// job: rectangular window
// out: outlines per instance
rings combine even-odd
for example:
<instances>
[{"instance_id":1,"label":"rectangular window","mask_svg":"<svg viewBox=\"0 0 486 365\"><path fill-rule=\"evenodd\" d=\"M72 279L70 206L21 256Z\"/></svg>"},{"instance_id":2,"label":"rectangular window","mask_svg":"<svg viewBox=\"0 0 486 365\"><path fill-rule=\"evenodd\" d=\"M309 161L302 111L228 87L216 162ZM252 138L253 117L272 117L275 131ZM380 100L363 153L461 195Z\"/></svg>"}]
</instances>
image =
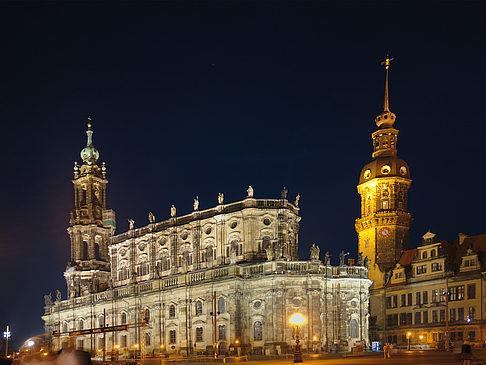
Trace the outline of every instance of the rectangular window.
<instances>
[{"instance_id":1,"label":"rectangular window","mask_svg":"<svg viewBox=\"0 0 486 365\"><path fill-rule=\"evenodd\" d=\"M397 308L398 306L398 297L399 296L395 295L392 298L392 308Z\"/></svg>"},{"instance_id":2,"label":"rectangular window","mask_svg":"<svg viewBox=\"0 0 486 365\"><path fill-rule=\"evenodd\" d=\"M442 309L440 311L440 322L445 322L445 311L446 310Z\"/></svg>"},{"instance_id":3,"label":"rectangular window","mask_svg":"<svg viewBox=\"0 0 486 365\"><path fill-rule=\"evenodd\" d=\"M401 301L400 306L402 307L406 306L406 296L405 294L401 294L400 299L401 297L400 303Z\"/></svg>"},{"instance_id":4,"label":"rectangular window","mask_svg":"<svg viewBox=\"0 0 486 365\"><path fill-rule=\"evenodd\" d=\"M416 305L419 306L421 305L421 292L416 292Z\"/></svg>"},{"instance_id":5,"label":"rectangular window","mask_svg":"<svg viewBox=\"0 0 486 365\"><path fill-rule=\"evenodd\" d=\"M408 293L407 298L407 304L408 306L412 306L413 305L412 302L412 293Z\"/></svg>"},{"instance_id":6,"label":"rectangular window","mask_svg":"<svg viewBox=\"0 0 486 365\"><path fill-rule=\"evenodd\" d=\"M446 292L445 288L444 288L440 290L440 302L445 302L445 296Z\"/></svg>"},{"instance_id":7,"label":"rectangular window","mask_svg":"<svg viewBox=\"0 0 486 365\"><path fill-rule=\"evenodd\" d=\"M407 319L406 317L406 313L400 313L400 325L406 325L406 321Z\"/></svg>"},{"instance_id":8,"label":"rectangular window","mask_svg":"<svg viewBox=\"0 0 486 365\"><path fill-rule=\"evenodd\" d=\"M122 335L121 338L121 346L122 348L126 348L127 346L127 335Z\"/></svg>"},{"instance_id":9,"label":"rectangular window","mask_svg":"<svg viewBox=\"0 0 486 365\"><path fill-rule=\"evenodd\" d=\"M407 323L405 324L409 325L412 325L412 313L407 313Z\"/></svg>"},{"instance_id":10,"label":"rectangular window","mask_svg":"<svg viewBox=\"0 0 486 365\"><path fill-rule=\"evenodd\" d=\"M197 327L196 330L196 342L203 342L203 328L201 327Z\"/></svg>"},{"instance_id":11,"label":"rectangular window","mask_svg":"<svg viewBox=\"0 0 486 365\"><path fill-rule=\"evenodd\" d=\"M464 308L458 308L458 312L457 316L458 316L457 320L460 321L464 321L465 317L464 319Z\"/></svg>"},{"instance_id":12,"label":"rectangular window","mask_svg":"<svg viewBox=\"0 0 486 365\"><path fill-rule=\"evenodd\" d=\"M455 321L457 320L456 313L456 308L450 308L450 321Z\"/></svg>"},{"instance_id":13,"label":"rectangular window","mask_svg":"<svg viewBox=\"0 0 486 365\"><path fill-rule=\"evenodd\" d=\"M431 267L431 271L434 272L443 270L442 269L442 263L438 262L439 263L432 263Z\"/></svg>"},{"instance_id":14,"label":"rectangular window","mask_svg":"<svg viewBox=\"0 0 486 365\"><path fill-rule=\"evenodd\" d=\"M176 342L176 330L170 330L169 333L169 343L171 344L175 344Z\"/></svg>"},{"instance_id":15,"label":"rectangular window","mask_svg":"<svg viewBox=\"0 0 486 365\"><path fill-rule=\"evenodd\" d=\"M145 335L145 344L146 346L150 346L151 344L151 335L148 331Z\"/></svg>"},{"instance_id":16,"label":"rectangular window","mask_svg":"<svg viewBox=\"0 0 486 365\"><path fill-rule=\"evenodd\" d=\"M434 303L438 302L439 300L439 291L435 289L434 290L433 289L431 293L432 295L431 302Z\"/></svg>"},{"instance_id":17,"label":"rectangular window","mask_svg":"<svg viewBox=\"0 0 486 365\"><path fill-rule=\"evenodd\" d=\"M458 286L458 289L457 300L464 300L465 296L465 287L463 284L462 286Z\"/></svg>"},{"instance_id":18,"label":"rectangular window","mask_svg":"<svg viewBox=\"0 0 486 365\"><path fill-rule=\"evenodd\" d=\"M415 324L421 324L421 312L415 312Z\"/></svg>"},{"instance_id":19,"label":"rectangular window","mask_svg":"<svg viewBox=\"0 0 486 365\"><path fill-rule=\"evenodd\" d=\"M398 326L398 314L393 314L393 326Z\"/></svg>"},{"instance_id":20,"label":"rectangular window","mask_svg":"<svg viewBox=\"0 0 486 365\"><path fill-rule=\"evenodd\" d=\"M387 326L391 327L392 325L393 327L393 315L387 315Z\"/></svg>"},{"instance_id":21,"label":"rectangular window","mask_svg":"<svg viewBox=\"0 0 486 365\"><path fill-rule=\"evenodd\" d=\"M468 299L475 299L476 297L476 286L475 284L471 284L467 286L467 293Z\"/></svg>"},{"instance_id":22,"label":"rectangular window","mask_svg":"<svg viewBox=\"0 0 486 365\"><path fill-rule=\"evenodd\" d=\"M424 311L423 314L422 322L425 324L429 323L428 322L428 311Z\"/></svg>"},{"instance_id":23,"label":"rectangular window","mask_svg":"<svg viewBox=\"0 0 486 365\"><path fill-rule=\"evenodd\" d=\"M425 290L422 294L422 300L423 304L428 304L428 292L426 291Z\"/></svg>"},{"instance_id":24,"label":"rectangular window","mask_svg":"<svg viewBox=\"0 0 486 365\"><path fill-rule=\"evenodd\" d=\"M392 308L392 297L390 296L386 298L386 308L388 309Z\"/></svg>"},{"instance_id":25,"label":"rectangular window","mask_svg":"<svg viewBox=\"0 0 486 365\"><path fill-rule=\"evenodd\" d=\"M475 307L469 307L469 318L470 320L474 320L475 318Z\"/></svg>"},{"instance_id":26,"label":"rectangular window","mask_svg":"<svg viewBox=\"0 0 486 365\"><path fill-rule=\"evenodd\" d=\"M449 301L453 301L457 300L457 287L450 287L449 290Z\"/></svg>"},{"instance_id":27,"label":"rectangular window","mask_svg":"<svg viewBox=\"0 0 486 365\"><path fill-rule=\"evenodd\" d=\"M433 310L432 313L432 321L433 323L437 323L438 321L438 314L437 310Z\"/></svg>"}]
</instances>

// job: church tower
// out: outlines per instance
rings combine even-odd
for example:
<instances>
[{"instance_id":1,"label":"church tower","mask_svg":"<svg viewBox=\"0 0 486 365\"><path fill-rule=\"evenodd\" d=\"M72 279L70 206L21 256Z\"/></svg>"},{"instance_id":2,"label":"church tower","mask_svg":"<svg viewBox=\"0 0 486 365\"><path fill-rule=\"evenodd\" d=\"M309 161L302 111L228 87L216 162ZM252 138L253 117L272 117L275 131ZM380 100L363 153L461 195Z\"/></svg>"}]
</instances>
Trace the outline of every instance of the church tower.
<instances>
[{"instance_id":1,"label":"church tower","mask_svg":"<svg viewBox=\"0 0 486 365\"><path fill-rule=\"evenodd\" d=\"M388 77L391 60L388 55L384 63L386 76L385 87L384 108L382 113L375 118L375 122L378 128L372 135L373 150L372 161L366 164L361 171L357 188L361 198L361 217L356 220L355 227L358 234L359 246L359 251L367 260L369 268L369 277L373 282L372 290L376 291L385 286L385 273L391 269L399 259L403 251L409 248L409 232L413 219L411 214L407 212L407 202L408 190L412 182L407 162L397 157L397 142L398 130L393 127L397 116L389 110Z\"/></svg>"},{"instance_id":2,"label":"church tower","mask_svg":"<svg viewBox=\"0 0 486 365\"><path fill-rule=\"evenodd\" d=\"M104 290L108 287L110 278L110 265L108 249L109 241L115 230L115 215L113 211L106 209L106 187L107 183L105 162L101 168L97 165L99 153L92 143L93 132L91 128L91 123L88 123L87 138L87 146L80 152L83 163L80 167L76 162L74 168L74 209L70 214L70 225L67 230L71 240L71 260L67 267L64 275L66 279L68 291L68 297L73 298Z\"/></svg>"}]
</instances>

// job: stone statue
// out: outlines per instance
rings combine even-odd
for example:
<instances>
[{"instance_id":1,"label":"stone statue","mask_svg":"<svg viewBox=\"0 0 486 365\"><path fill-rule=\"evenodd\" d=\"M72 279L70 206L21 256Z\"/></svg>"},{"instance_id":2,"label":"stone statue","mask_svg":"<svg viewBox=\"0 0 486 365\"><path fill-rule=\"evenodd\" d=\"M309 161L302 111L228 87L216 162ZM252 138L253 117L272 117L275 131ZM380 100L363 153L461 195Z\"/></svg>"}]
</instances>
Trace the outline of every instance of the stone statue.
<instances>
[{"instance_id":1,"label":"stone statue","mask_svg":"<svg viewBox=\"0 0 486 365\"><path fill-rule=\"evenodd\" d=\"M319 261L320 250L318 246L314 243L310 249L310 260L313 261Z\"/></svg>"},{"instance_id":2,"label":"stone statue","mask_svg":"<svg viewBox=\"0 0 486 365\"><path fill-rule=\"evenodd\" d=\"M363 266L363 253L361 252L358 253L357 266Z\"/></svg>"},{"instance_id":3,"label":"stone statue","mask_svg":"<svg viewBox=\"0 0 486 365\"><path fill-rule=\"evenodd\" d=\"M219 205L223 204L224 200L224 194L222 193L218 193L218 204L221 204Z\"/></svg>"},{"instance_id":4,"label":"stone statue","mask_svg":"<svg viewBox=\"0 0 486 365\"><path fill-rule=\"evenodd\" d=\"M282 258L282 246L279 244L277 244L275 251L275 259L277 259L277 260Z\"/></svg>"},{"instance_id":5,"label":"stone statue","mask_svg":"<svg viewBox=\"0 0 486 365\"><path fill-rule=\"evenodd\" d=\"M134 225L135 221L132 219L130 219L128 220L129 224L129 229L132 230L134 229Z\"/></svg>"},{"instance_id":6,"label":"stone statue","mask_svg":"<svg viewBox=\"0 0 486 365\"><path fill-rule=\"evenodd\" d=\"M247 197L249 198L253 198L254 194L254 190L251 185L249 185L247 191Z\"/></svg>"},{"instance_id":7,"label":"stone statue","mask_svg":"<svg viewBox=\"0 0 486 365\"><path fill-rule=\"evenodd\" d=\"M343 251L342 250L339 256L340 256L340 266L344 266L345 264L345 258L348 254L349 256L349 252L346 253Z\"/></svg>"},{"instance_id":8,"label":"stone statue","mask_svg":"<svg viewBox=\"0 0 486 365\"><path fill-rule=\"evenodd\" d=\"M324 265L330 265L330 256L331 256L328 250L325 254L324 263Z\"/></svg>"},{"instance_id":9,"label":"stone statue","mask_svg":"<svg viewBox=\"0 0 486 365\"><path fill-rule=\"evenodd\" d=\"M286 199L287 197L288 191L284 185L284 189L283 187L281 194L282 199Z\"/></svg>"},{"instance_id":10,"label":"stone statue","mask_svg":"<svg viewBox=\"0 0 486 365\"><path fill-rule=\"evenodd\" d=\"M175 217L176 215L176 209L175 205L172 205L171 208L171 217Z\"/></svg>"},{"instance_id":11,"label":"stone statue","mask_svg":"<svg viewBox=\"0 0 486 365\"><path fill-rule=\"evenodd\" d=\"M271 246L269 246L265 248L265 252L267 257L268 262L269 261L273 260L273 250Z\"/></svg>"},{"instance_id":12,"label":"stone statue","mask_svg":"<svg viewBox=\"0 0 486 365\"><path fill-rule=\"evenodd\" d=\"M44 295L45 302L45 306L51 306L53 304L52 299L52 297L50 293L48 295Z\"/></svg>"},{"instance_id":13,"label":"stone statue","mask_svg":"<svg viewBox=\"0 0 486 365\"><path fill-rule=\"evenodd\" d=\"M298 193L295 199L294 204L297 208L299 206L300 194L301 193Z\"/></svg>"},{"instance_id":14,"label":"stone statue","mask_svg":"<svg viewBox=\"0 0 486 365\"><path fill-rule=\"evenodd\" d=\"M158 279L161 277L161 267L160 262L158 262L155 267L155 278Z\"/></svg>"},{"instance_id":15,"label":"stone statue","mask_svg":"<svg viewBox=\"0 0 486 365\"><path fill-rule=\"evenodd\" d=\"M230 264L235 264L236 262L236 254L237 248L236 244L232 244L231 246L230 257Z\"/></svg>"},{"instance_id":16,"label":"stone statue","mask_svg":"<svg viewBox=\"0 0 486 365\"><path fill-rule=\"evenodd\" d=\"M155 217L153 213L151 212L149 212L148 217L149 223L155 223Z\"/></svg>"},{"instance_id":17,"label":"stone statue","mask_svg":"<svg viewBox=\"0 0 486 365\"><path fill-rule=\"evenodd\" d=\"M363 264L367 269L368 267L368 257L365 257L364 260Z\"/></svg>"},{"instance_id":18,"label":"stone statue","mask_svg":"<svg viewBox=\"0 0 486 365\"><path fill-rule=\"evenodd\" d=\"M56 290L56 301L59 302L60 302L62 298L60 290Z\"/></svg>"},{"instance_id":19,"label":"stone statue","mask_svg":"<svg viewBox=\"0 0 486 365\"><path fill-rule=\"evenodd\" d=\"M193 202L193 209L194 211L198 211L199 207L199 200L197 195Z\"/></svg>"}]
</instances>

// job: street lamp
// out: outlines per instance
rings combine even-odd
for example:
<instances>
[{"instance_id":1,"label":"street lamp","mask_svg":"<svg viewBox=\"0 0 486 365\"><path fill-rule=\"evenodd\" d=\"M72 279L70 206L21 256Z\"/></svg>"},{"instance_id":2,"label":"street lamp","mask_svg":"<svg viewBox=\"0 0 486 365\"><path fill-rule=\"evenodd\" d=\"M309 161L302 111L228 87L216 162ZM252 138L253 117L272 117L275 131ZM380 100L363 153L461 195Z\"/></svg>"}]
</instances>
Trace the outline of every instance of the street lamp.
<instances>
[{"instance_id":1,"label":"street lamp","mask_svg":"<svg viewBox=\"0 0 486 365\"><path fill-rule=\"evenodd\" d=\"M412 333L410 332L407 333L408 345L408 351L412 350L411 349L411 346L410 341Z\"/></svg>"},{"instance_id":2,"label":"street lamp","mask_svg":"<svg viewBox=\"0 0 486 365\"><path fill-rule=\"evenodd\" d=\"M294 363L299 363L303 362L301 349L300 346L299 333L300 327L304 325L307 320L307 318L303 315L302 314L297 312L292 315L289 320L290 324L295 327L296 331L296 342L294 354Z\"/></svg>"},{"instance_id":3,"label":"street lamp","mask_svg":"<svg viewBox=\"0 0 486 365\"><path fill-rule=\"evenodd\" d=\"M3 336L6 340L5 357L9 356L8 355L8 343L10 336L11 338L11 333L9 329L9 326L7 325L6 331L3 332Z\"/></svg>"}]
</instances>

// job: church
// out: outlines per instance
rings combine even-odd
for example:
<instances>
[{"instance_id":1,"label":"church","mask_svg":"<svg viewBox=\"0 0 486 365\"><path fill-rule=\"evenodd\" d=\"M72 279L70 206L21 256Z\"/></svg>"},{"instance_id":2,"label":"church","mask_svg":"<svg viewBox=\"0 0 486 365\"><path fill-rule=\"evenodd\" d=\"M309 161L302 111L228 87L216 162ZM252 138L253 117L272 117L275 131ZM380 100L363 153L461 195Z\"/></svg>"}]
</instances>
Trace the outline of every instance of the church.
<instances>
[{"instance_id":1,"label":"church","mask_svg":"<svg viewBox=\"0 0 486 365\"><path fill-rule=\"evenodd\" d=\"M249 185L243 200L226 203L223 192L218 195L218 205L200 211L198 198L194 199L193 211L178 215L175 205L170 208L170 218L158 222L151 212L146 224L138 228L131 219L127 231L115 235L116 225L115 212L107 208L107 170L105 163L98 165L99 153L93 144L93 131L88 123L86 147L81 151L82 165L74 164L74 204L68 229L70 239L71 257L64 274L67 286L67 298L63 299L59 290L54 300L46 294L44 320L50 346L57 350L66 341L74 341L76 347L104 357L124 358L172 353L190 356L200 354L252 354L273 355L291 352L295 342L295 329L288 323L292 313L301 312L307 319L300 330L300 338L304 351L351 351L354 346L369 346L368 328L369 318L369 288L368 269L362 259L345 261L345 254L341 253L339 265L331 266L328 253L321 262L318 246L313 245L309 260L299 260L299 195L291 202L285 187L279 198L257 198ZM407 186L408 175L400 172L404 190Z\"/></svg>"}]
</instances>

